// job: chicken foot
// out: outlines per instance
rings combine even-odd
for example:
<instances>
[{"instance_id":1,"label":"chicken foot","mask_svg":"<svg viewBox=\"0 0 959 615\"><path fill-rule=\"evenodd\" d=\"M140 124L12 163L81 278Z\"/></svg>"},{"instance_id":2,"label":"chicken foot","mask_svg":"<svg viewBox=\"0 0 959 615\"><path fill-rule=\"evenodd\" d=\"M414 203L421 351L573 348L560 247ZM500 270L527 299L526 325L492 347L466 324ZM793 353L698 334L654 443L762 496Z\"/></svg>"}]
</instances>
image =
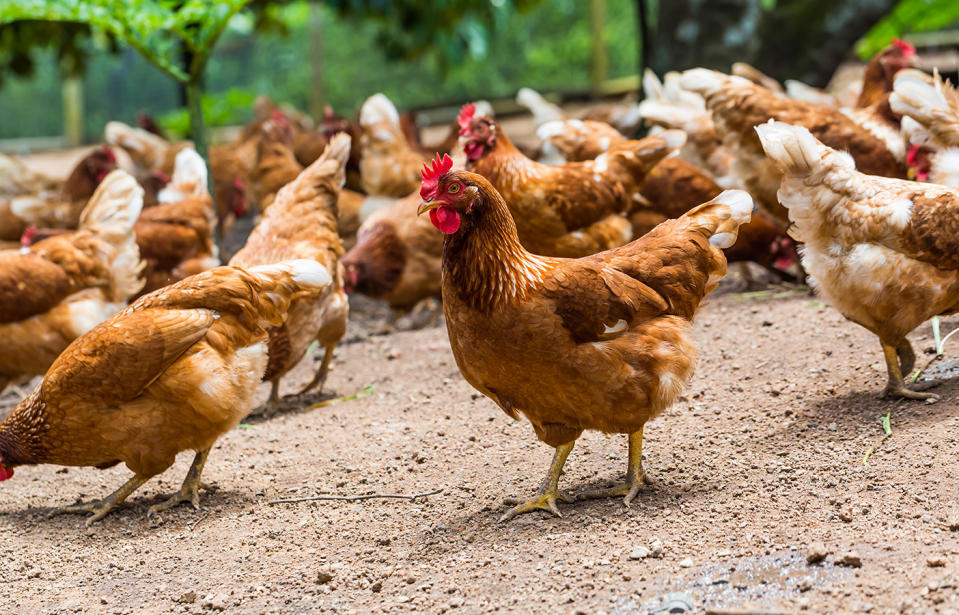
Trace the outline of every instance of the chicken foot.
<instances>
[{"instance_id":1,"label":"chicken foot","mask_svg":"<svg viewBox=\"0 0 959 615\"><path fill-rule=\"evenodd\" d=\"M908 340L904 340L894 347L882 341L883 350L888 374L888 383L884 391L883 396L918 400L939 399L939 395L921 392L907 388L903 378L903 371L909 372L914 367L915 355ZM939 382L923 383L924 387L935 386ZM900 360L902 360L903 368L900 368ZM908 366L909 370L904 369Z\"/></svg>"},{"instance_id":2,"label":"chicken foot","mask_svg":"<svg viewBox=\"0 0 959 615\"><path fill-rule=\"evenodd\" d=\"M150 479L135 475L116 491L98 501L67 506L56 509L52 514L73 513L83 514L88 513L94 513L85 520L87 527L101 519L114 508L124 502L132 493Z\"/></svg>"},{"instance_id":3,"label":"chicken foot","mask_svg":"<svg viewBox=\"0 0 959 615\"><path fill-rule=\"evenodd\" d=\"M629 435L629 442L628 463L625 483L607 489L593 490L578 495L576 499L597 499L611 497L624 496L624 503L627 508L644 486L652 483L645 473L642 464L642 454L643 428Z\"/></svg>"},{"instance_id":4,"label":"chicken foot","mask_svg":"<svg viewBox=\"0 0 959 615\"><path fill-rule=\"evenodd\" d=\"M197 452L193 462L182 484L180 489L163 502L150 507L148 511L148 517L160 512L173 508L183 502L189 502L195 510L199 510L199 488L209 489L209 486L203 483L200 477L210 450L209 448Z\"/></svg>"},{"instance_id":5,"label":"chicken foot","mask_svg":"<svg viewBox=\"0 0 959 615\"><path fill-rule=\"evenodd\" d=\"M279 389L280 379L279 377L271 382L271 391L268 400L261 406L253 410L250 414L269 417L282 411L291 410L298 407L296 404L286 401L279 396Z\"/></svg>"},{"instance_id":6,"label":"chicken foot","mask_svg":"<svg viewBox=\"0 0 959 615\"><path fill-rule=\"evenodd\" d=\"M519 499L508 498L503 501L507 504L518 504L505 513L498 521L503 522L510 520L519 515L539 509L548 511L558 517L563 517L556 504L557 499L567 502L572 502L576 499L558 490L558 483L564 464L574 445L573 441L555 448L554 455L547 475L540 487L536 497L527 501Z\"/></svg>"},{"instance_id":7,"label":"chicken foot","mask_svg":"<svg viewBox=\"0 0 959 615\"><path fill-rule=\"evenodd\" d=\"M325 353L320 366L310 383L296 395L301 396L316 389L317 394L321 393L324 384L328 374L331 361L336 344L332 344L325 347Z\"/></svg>"}]
</instances>

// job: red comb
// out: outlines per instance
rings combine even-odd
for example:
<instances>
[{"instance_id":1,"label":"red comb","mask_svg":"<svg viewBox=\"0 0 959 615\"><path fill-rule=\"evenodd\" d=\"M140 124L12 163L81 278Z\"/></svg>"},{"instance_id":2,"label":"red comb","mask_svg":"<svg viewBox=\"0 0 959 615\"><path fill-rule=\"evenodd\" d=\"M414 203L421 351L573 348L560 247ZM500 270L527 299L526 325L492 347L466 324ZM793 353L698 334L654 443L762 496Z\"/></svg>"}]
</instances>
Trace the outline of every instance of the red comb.
<instances>
[{"instance_id":1,"label":"red comb","mask_svg":"<svg viewBox=\"0 0 959 615\"><path fill-rule=\"evenodd\" d=\"M420 196L425 200L435 195L440 177L451 170L453 163L452 159L445 153L441 160L438 152L432 162L432 166L425 162L422 171L422 184L420 192Z\"/></svg>"},{"instance_id":2,"label":"red comb","mask_svg":"<svg viewBox=\"0 0 959 615\"><path fill-rule=\"evenodd\" d=\"M461 136L469 136L470 123L475 115L476 107L475 103L467 103L462 107L457 119L459 126Z\"/></svg>"},{"instance_id":3,"label":"red comb","mask_svg":"<svg viewBox=\"0 0 959 615\"><path fill-rule=\"evenodd\" d=\"M101 152L105 155L110 162L116 163L116 158L114 153L110 147L106 145L101 147Z\"/></svg>"},{"instance_id":4,"label":"red comb","mask_svg":"<svg viewBox=\"0 0 959 615\"><path fill-rule=\"evenodd\" d=\"M910 57L915 55L916 51L914 46L908 42L902 39L897 38L892 40L891 44L895 46L901 50L906 57Z\"/></svg>"}]
</instances>

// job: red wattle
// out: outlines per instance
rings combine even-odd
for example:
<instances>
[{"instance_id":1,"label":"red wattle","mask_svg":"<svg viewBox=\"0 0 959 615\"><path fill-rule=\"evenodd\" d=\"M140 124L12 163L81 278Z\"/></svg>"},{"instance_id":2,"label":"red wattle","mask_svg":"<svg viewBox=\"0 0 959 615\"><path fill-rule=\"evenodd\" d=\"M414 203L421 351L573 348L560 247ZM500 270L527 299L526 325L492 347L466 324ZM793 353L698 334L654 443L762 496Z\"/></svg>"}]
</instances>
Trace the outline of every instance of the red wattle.
<instances>
[{"instance_id":1,"label":"red wattle","mask_svg":"<svg viewBox=\"0 0 959 615\"><path fill-rule=\"evenodd\" d=\"M14 473L14 469L5 467L0 465L0 481L3 481L13 477Z\"/></svg>"},{"instance_id":2,"label":"red wattle","mask_svg":"<svg viewBox=\"0 0 959 615\"><path fill-rule=\"evenodd\" d=\"M476 160L483 156L483 144L476 142L471 141L467 143L464 147L464 151L466 155L468 160Z\"/></svg>"},{"instance_id":3,"label":"red wattle","mask_svg":"<svg viewBox=\"0 0 959 615\"><path fill-rule=\"evenodd\" d=\"M781 257L774 260L774 265L777 269L782 270L786 270L793 264L793 259L789 257Z\"/></svg>"},{"instance_id":4,"label":"red wattle","mask_svg":"<svg viewBox=\"0 0 959 615\"><path fill-rule=\"evenodd\" d=\"M430 211L430 217L431 221L436 228L445 234L454 234L459 228L461 223L459 214L450 208L445 206L441 206Z\"/></svg>"}]
</instances>

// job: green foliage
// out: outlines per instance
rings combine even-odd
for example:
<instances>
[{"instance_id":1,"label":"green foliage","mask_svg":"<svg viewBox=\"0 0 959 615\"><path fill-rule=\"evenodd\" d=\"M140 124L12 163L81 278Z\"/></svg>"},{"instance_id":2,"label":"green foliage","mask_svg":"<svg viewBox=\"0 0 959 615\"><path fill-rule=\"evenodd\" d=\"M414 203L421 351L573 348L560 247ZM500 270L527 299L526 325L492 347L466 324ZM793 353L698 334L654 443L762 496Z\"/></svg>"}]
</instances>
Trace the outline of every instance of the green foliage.
<instances>
[{"instance_id":1,"label":"green foliage","mask_svg":"<svg viewBox=\"0 0 959 615\"><path fill-rule=\"evenodd\" d=\"M191 82L201 74L214 44L231 17L251 0L222 0L215 2L200 0L5 0L0 6L0 25L24 20L80 24L105 32L123 41L135 49L158 68L181 83ZM180 53L185 48L193 54L193 60L187 71L180 67Z\"/></svg>"},{"instance_id":2,"label":"green foliage","mask_svg":"<svg viewBox=\"0 0 959 615\"><path fill-rule=\"evenodd\" d=\"M890 43L894 39L910 32L934 31L947 27L959 20L959 0L900 0L893 10L875 25L856 45L856 53L864 60L868 60Z\"/></svg>"},{"instance_id":3,"label":"green foliage","mask_svg":"<svg viewBox=\"0 0 959 615\"><path fill-rule=\"evenodd\" d=\"M255 99L255 95L248 91L237 88L232 88L224 92L213 94L205 94L202 98L202 107L205 124L213 126L221 126L239 123L238 115L244 115L249 113ZM187 109L183 108L166 113L158 118L159 122L166 132L173 138L186 138L190 133L190 117Z\"/></svg>"}]
</instances>

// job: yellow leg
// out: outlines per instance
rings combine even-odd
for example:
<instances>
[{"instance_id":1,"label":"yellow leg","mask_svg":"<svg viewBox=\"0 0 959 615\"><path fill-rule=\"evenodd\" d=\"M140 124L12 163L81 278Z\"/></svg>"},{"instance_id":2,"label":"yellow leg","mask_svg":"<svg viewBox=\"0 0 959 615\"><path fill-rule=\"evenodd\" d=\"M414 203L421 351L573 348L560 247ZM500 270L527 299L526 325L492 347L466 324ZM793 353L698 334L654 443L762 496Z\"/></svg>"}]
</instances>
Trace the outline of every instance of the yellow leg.
<instances>
[{"instance_id":1,"label":"yellow leg","mask_svg":"<svg viewBox=\"0 0 959 615\"><path fill-rule=\"evenodd\" d=\"M642 454L643 428L629 435L628 465L625 483L606 489L590 491L578 495L576 499L594 499L611 497L624 496L624 503L628 508L636 496L644 486L652 482L645 474L642 464Z\"/></svg>"},{"instance_id":2,"label":"yellow leg","mask_svg":"<svg viewBox=\"0 0 959 615\"><path fill-rule=\"evenodd\" d=\"M122 503L137 489L149 479L135 475L114 492L98 501L62 507L54 511L55 514L64 513L93 513L86 521L87 527L101 519L114 508Z\"/></svg>"},{"instance_id":3,"label":"yellow leg","mask_svg":"<svg viewBox=\"0 0 959 615\"><path fill-rule=\"evenodd\" d=\"M933 399L939 399L938 395L931 393L925 393L913 390L906 387L900 367L899 358L896 347L887 344L883 342L882 346L886 363L888 375L888 382L883 396L918 400Z\"/></svg>"},{"instance_id":4,"label":"yellow leg","mask_svg":"<svg viewBox=\"0 0 959 615\"><path fill-rule=\"evenodd\" d=\"M297 394L302 396L316 388L317 395L322 392L322 388L328 375L329 367L336 344L326 346L324 356L321 364L310 383Z\"/></svg>"},{"instance_id":5,"label":"yellow leg","mask_svg":"<svg viewBox=\"0 0 959 615\"><path fill-rule=\"evenodd\" d=\"M199 488L209 488L201 482L200 477L210 450L206 449L196 453L195 458L180 489L164 502L153 506L148 511L148 516L173 508L183 502L189 502L195 509L199 510Z\"/></svg>"},{"instance_id":6,"label":"yellow leg","mask_svg":"<svg viewBox=\"0 0 959 615\"><path fill-rule=\"evenodd\" d=\"M539 509L548 511L559 517L563 517L556 505L556 500L560 499L566 502L571 502L575 499L558 490L558 482L567 458L573 447L574 441L566 444L556 447L549 471L540 488L535 498L525 501L510 498L505 500L506 504L519 504L508 511L500 518L500 522L508 521L518 515Z\"/></svg>"}]
</instances>

